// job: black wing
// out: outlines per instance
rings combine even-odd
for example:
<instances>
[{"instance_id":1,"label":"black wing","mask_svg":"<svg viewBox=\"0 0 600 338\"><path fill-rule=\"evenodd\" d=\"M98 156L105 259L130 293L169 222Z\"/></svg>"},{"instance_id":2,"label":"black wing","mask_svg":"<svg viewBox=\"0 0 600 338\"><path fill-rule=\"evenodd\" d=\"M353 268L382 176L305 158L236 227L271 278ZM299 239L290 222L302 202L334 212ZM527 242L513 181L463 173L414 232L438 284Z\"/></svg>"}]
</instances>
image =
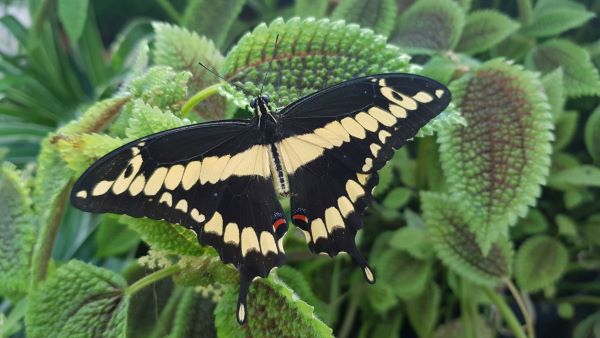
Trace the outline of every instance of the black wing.
<instances>
[{"instance_id":1,"label":"black wing","mask_svg":"<svg viewBox=\"0 0 600 338\"><path fill-rule=\"evenodd\" d=\"M245 300L249 285L255 276L266 277L272 268L282 264L284 256L281 239L287 228L283 211L277 199L271 180L267 145L259 143L260 137L257 127L247 121L219 121L188 126L166 131L137 140L115 150L94 163L76 182L71 195L72 204L82 210L92 212L107 212L165 220L183 225L195 231L200 243L214 247L224 263L232 263L240 272L241 277L238 310L238 320L243 323L246 319Z\"/></svg>"},{"instance_id":2,"label":"black wing","mask_svg":"<svg viewBox=\"0 0 600 338\"><path fill-rule=\"evenodd\" d=\"M372 197L371 191L378 182L377 171L393 156L393 151L415 136L419 129L446 108L451 99L451 94L446 87L431 79L411 74L380 74L351 80L316 93L299 100L281 111L280 123L283 136L278 145L285 166L290 178L292 217L293 223L304 231L310 249L315 252L323 252L332 256L342 252L348 252L362 268L366 278L371 284L375 280L371 270L357 249L354 240L356 233L362 226L361 216Z\"/></svg>"}]
</instances>

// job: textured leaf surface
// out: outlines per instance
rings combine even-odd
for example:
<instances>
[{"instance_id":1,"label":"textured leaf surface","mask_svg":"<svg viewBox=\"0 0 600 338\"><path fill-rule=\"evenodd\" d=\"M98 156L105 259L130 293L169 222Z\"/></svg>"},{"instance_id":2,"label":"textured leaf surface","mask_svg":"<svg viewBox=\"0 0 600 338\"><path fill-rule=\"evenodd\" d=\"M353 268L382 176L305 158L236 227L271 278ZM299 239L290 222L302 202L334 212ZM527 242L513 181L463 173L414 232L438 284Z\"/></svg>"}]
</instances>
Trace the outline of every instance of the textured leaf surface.
<instances>
[{"instance_id":1,"label":"textured leaf surface","mask_svg":"<svg viewBox=\"0 0 600 338\"><path fill-rule=\"evenodd\" d=\"M295 0L294 3L294 12L296 16L303 17L310 17L321 18L326 15L329 4L329 0Z\"/></svg>"},{"instance_id":2,"label":"textured leaf surface","mask_svg":"<svg viewBox=\"0 0 600 338\"><path fill-rule=\"evenodd\" d=\"M200 0L190 0L186 8L182 21L183 25L207 37L215 42L218 46L222 45L231 26L238 16L246 0L222 0L218 1Z\"/></svg>"},{"instance_id":3,"label":"textured leaf surface","mask_svg":"<svg viewBox=\"0 0 600 338\"><path fill-rule=\"evenodd\" d=\"M58 15L71 42L74 43L81 37L85 24L88 12L88 8L89 0L59 0L57 5L58 7Z\"/></svg>"},{"instance_id":4,"label":"textured leaf surface","mask_svg":"<svg viewBox=\"0 0 600 338\"><path fill-rule=\"evenodd\" d=\"M99 225L98 225L96 237L96 255L99 257L106 257L115 256L130 252L140 244L140 237L133 231L128 228L125 224L118 222L117 216L111 215L105 215Z\"/></svg>"},{"instance_id":5,"label":"textured leaf surface","mask_svg":"<svg viewBox=\"0 0 600 338\"><path fill-rule=\"evenodd\" d=\"M595 16L593 12L587 11L584 6L573 1L557 0L542 0L537 2L533 13L533 17L531 23L522 28L521 32L532 37L543 37L557 35L573 28L581 26Z\"/></svg>"},{"instance_id":6,"label":"textured leaf surface","mask_svg":"<svg viewBox=\"0 0 600 338\"><path fill-rule=\"evenodd\" d=\"M56 147L61 157L71 170L80 174L94 162L104 155L124 144L124 140L112 137L105 134L79 134L77 135L60 137L55 140Z\"/></svg>"},{"instance_id":7,"label":"textured leaf surface","mask_svg":"<svg viewBox=\"0 0 600 338\"><path fill-rule=\"evenodd\" d=\"M62 266L31 294L26 321L29 337L106 337L125 337L128 306L129 300L123 296L123 291L126 286L126 281L114 272L77 261L72 261Z\"/></svg>"},{"instance_id":8,"label":"textured leaf surface","mask_svg":"<svg viewBox=\"0 0 600 338\"><path fill-rule=\"evenodd\" d=\"M301 272L289 266L283 266L276 269L277 276L289 287L297 293L300 298L309 304L314 307L315 314L323 321L328 322L329 320L329 315L327 305L315 295L310 285L307 280Z\"/></svg>"},{"instance_id":9,"label":"textured leaf surface","mask_svg":"<svg viewBox=\"0 0 600 338\"><path fill-rule=\"evenodd\" d=\"M555 119L563 112L564 104L565 106L566 97L564 85L564 74L562 68L558 68L553 71L547 74L542 77L542 83L544 87L545 92L552 110L552 114Z\"/></svg>"},{"instance_id":10,"label":"textured leaf surface","mask_svg":"<svg viewBox=\"0 0 600 338\"><path fill-rule=\"evenodd\" d=\"M332 19L342 19L352 23L356 23L363 27L372 29L377 33L386 36L388 36L394 27L397 14L396 0L342 0L331 15Z\"/></svg>"},{"instance_id":11,"label":"textured leaf surface","mask_svg":"<svg viewBox=\"0 0 600 338\"><path fill-rule=\"evenodd\" d=\"M12 165L5 163L0 166L0 269L0 295L11 298L26 292L29 284L29 273L31 257L35 240L35 219L33 214L29 192L26 186L26 182Z\"/></svg>"},{"instance_id":12,"label":"textured leaf surface","mask_svg":"<svg viewBox=\"0 0 600 338\"><path fill-rule=\"evenodd\" d=\"M512 250L509 244L504 238L491 245L488 255L484 255L477 242L474 235L469 228L469 220L465 218L466 214L461 209L461 204L457 197L451 197L445 194L425 192L421 194L422 206L425 220L437 255L451 270L476 284L492 286L497 284L504 278L510 277L512 261Z\"/></svg>"},{"instance_id":13,"label":"textured leaf surface","mask_svg":"<svg viewBox=\"0 0 600 338\"><path fill-rule=\"evenodd\" d=\"M469 224L485 253L499 236L507 234L508 226L514 224L519 216L524 216L529 206L534 203L549 172L552 134L552 117L539 78L530 72L497 59L488 62L452 85L455 103L468 123L468 127L456 126L442 130L439 136L441 161L451 192L461 195Z\"/></svg>"},{"instance_id":14,"label":"textured leaf surface","mask_svg":"<svg viewBox=\"0 0 600 338\"><path fill-rule=\"evenodd\" d=\"M531 291L536 291L552 284L560 278L568 263L568 252L565 246L557 240L551 237L542 235L531 238L524 243L522 245L517 252L515 259L515 276L521 288Z\"/></svg>"},{"instance_id":15,"label":"textured leaf surface","mask_svg":"<svg viewBox=\"0 0 600 338\"><path fill-rule=\"evenodd\" d=\"M450 50L457 44L464 26L465 19L464 10L455 2L448 0L423 0L417 2L401 15L396 32L391 36L390 40L401 47L416 52L430 52Z\"/></svg>"},{"instance_id":16,"label":"textured leaf surface","mask_svg":"<svg viewBox=\"0 0 600 338\"><path fill-rule=\"evenodd\" d=\"M300 337L333 337L331 328L315 317L312 307L303 301L289 288L276 278L271 277L267 279L260 279L252 284L248 297L248 307L247 312L248 324L240 327L236 320L237 287L232 287L226 292L215 310L217 333L219 337L281 337L285 336Z\"/></svg>"},{"instance_id":17,"label":"textured leaf surface","mask_svg":"<svg viewBox=\"0 0 600 338\"><path fill-rule=\"evenodd\" d=\"M472 54L484 51L494 46L503 40L519 28L519 24L505 15L497 11L491 10L481 10L470 13L467 17L465 25L458 44L456 50L462 52Z\"/></svg>"},{"instance_id":18,"label":"textured leaf surface","mask_svg":"<svg viewBox=\"0 0 600 338\"><path fill-rule=\"evenodd\" d=\"M204 297L192 288L186 288L183 292L175 313L172 330L168 337L173 338L202 337L210 338L211 337L216 337L216 330L214 326L214 311L215 305L210 298Z\"/></svg>"},{"instance_id":19,"label":"textured leaf surface","mask_svg":"<svg viewBox=\"0 0 600 338\"><path fill-rule=\"evenodd\" d=\"M382 254L380 258L375 263L375 268L378 274L378 282L390 287L397 296L403 299L410 299L415 297L422 293L427 285L431 276L432 270L432 264L431 260L422 260L415 258L406 252L395 250L388 250Z\"/></svg>"},{"instance_id":20,"label":"textured leaf surface","mask_svg":"<svg viewBox=\"0 0 600 338\"><path fill-rule=\"evenodd\" d=\"M180 71L184 70L190 72L192 76L189 82L189 91L192 94L212 84L216 83L220 80L205 70L199 63L200 62L212 69L217 70L221 68L225 59L220 52L208 38L199 35L186 29L163 23L154 23L153 25L156 35L156 40L153 55L156 64L169 66L176 70ZM223 118L226 107L224 97L213 96L203 102L194 109L206 118Z\"/></svg>"},{"instance_id":21,"label":"textured leaf surface","mask_svg":"<svg viewBox=\"0 0 600 338\"><path fill-rule=\"evenodd\" d=\"M550 40L538 46L529 57L531 62L536 69L544 73L548 73L559 67L563 67L565 90L568 97L576 97L584 95L600 95L600 77L598 71L591 62L589 53L581 47L570 41L561 39Z\"/></svg>"},{"instance_id":22,"label":"textured leaf surface","mask_svg":"<svg viewBox=\"0 0 600 338\"><path fill-rule=\"evenodd\" d=\"M588 152L597 163L600 163L600 105L593 112L588 119L585 126L585 131L584 138L586 147Z\"/></svg>"},{"instance_id":23,"label":"textured leaf surface","mask_svg":"<svg viewBox=\"0 0 600 338\"><path fill-rule=\"evenodd\" d=\"M555 151L564 149L571 141L575 135L577 127L579 115L578 112L573 111L563 112L556 120L555 139L553 146Z\"/></svg>"},{"instance_id":24,"label":"textured leaf surface","mask_svg":"<svg viewBox=\"0 0 600 338\"><path fill-rule=\"evenodd\" d=\"M196 236L192 231L184 227L163 221L147 219L134 218L127 216L121 216L120 222L129 225L134 230L139 233L142 240L150 245L154 249L180 255L187 255L198 256L206 252L198 243Z\"/></svg>"}]
</instances>

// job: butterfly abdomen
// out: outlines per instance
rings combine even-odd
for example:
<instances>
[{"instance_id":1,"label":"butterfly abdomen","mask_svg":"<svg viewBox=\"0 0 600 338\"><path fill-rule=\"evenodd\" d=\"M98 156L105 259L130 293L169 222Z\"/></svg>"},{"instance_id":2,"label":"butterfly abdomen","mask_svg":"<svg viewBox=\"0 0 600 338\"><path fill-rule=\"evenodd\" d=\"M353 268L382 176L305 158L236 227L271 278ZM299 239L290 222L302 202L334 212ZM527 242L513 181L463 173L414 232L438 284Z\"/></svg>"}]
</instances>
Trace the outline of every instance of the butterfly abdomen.
<instances>
[{"instance_id":1,"label":"butterfly abdomen","mask_svg":"<svg viewBox=\"0 0 600 338\"><path fill-rule=\"evenodd\" d=\"M273 182L274 187L276 191L280 196L284 197L289 195L289 179L286 171L281 157L281 153L278 148L276 144L272 143L270 146L269 156L271 175Z\"/></svg>"}]
</instances>

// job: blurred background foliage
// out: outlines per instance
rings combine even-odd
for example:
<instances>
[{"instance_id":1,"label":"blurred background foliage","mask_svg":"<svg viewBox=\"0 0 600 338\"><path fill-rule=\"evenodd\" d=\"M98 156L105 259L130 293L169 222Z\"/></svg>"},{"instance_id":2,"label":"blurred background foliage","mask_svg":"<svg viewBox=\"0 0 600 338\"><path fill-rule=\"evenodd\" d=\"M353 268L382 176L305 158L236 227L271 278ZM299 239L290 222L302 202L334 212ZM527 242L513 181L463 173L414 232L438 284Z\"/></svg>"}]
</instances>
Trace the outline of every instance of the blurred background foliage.
<instances>
[{"instance_id":1,"label":"blurred background foliage","mask_svg":"<svg viewBox=\"0 0 600 338\"><path fill-rule=\"evenodd\" d=\"M0 6L0 137L0 297L0 337L64 337L76 335L112 337L265 337L269 336L404 337L600 337L600 137L600 1L531 0L223 0L126 1L104 0L3 0ZM94 160L128 141L160 130L213 119L249 116L246 98L199 67L199 61L255 91L273 56L275 34L281 34L279 57L273 63L274 80L264 84L279 107L302 95L355 76L386 71L422 73L450 86L454 104L397 153L384 169L357 241L378 275L378 283L368 287L348 257L329 258L310 254L301 235L292 228L286 238L287 265L253 286L249 298L249 325L239 328L234 318L238 276L231 267L222 265L213 249L199 247L193 234L183 228L163 222L112 215L92 215L75 210L66 202L71 182Z\"/></svg>"}]
</instances>

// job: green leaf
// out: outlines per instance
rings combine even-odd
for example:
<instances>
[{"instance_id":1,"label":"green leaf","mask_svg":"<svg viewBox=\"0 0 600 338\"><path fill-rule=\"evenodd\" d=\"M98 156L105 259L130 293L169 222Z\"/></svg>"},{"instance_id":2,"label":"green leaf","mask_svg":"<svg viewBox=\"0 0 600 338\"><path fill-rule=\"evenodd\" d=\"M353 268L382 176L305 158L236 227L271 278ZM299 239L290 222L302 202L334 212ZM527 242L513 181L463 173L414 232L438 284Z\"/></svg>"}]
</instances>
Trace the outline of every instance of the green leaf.
<instances>
[{"instance_id":1,"label":"green leaf","mask_svg":"<svg viewBox=\"0 0 600 338\"><path fill-rule=\"evenodd\" d=\"M597 337L600 330L600 311L598 311L590 315L583 320L578 323L573 332L573 338L586 338Z\"/></svg>"},{"instance_id":2,"label":"green leaf","mask_svg":"<svg viewBox=\"0 0 600 338\"><path fill-rule=\"evenodd\" d=\"M132 80L129 84L129 91L134 98L140 99L148 105L161 109L179 113L182 105L186 98L188 83L192 74L186 71L176 71L172 68L168 66L154 66L149 69L141 76Z\"/></svg>"},{"instance_id":3,"label":"green leaf","mask_svg":"<svg viewBox=\"0 0 600 338\"><path fill-rule=\"evenodd\" d=\"M533 38L525 36L517 32L507 37L504 41L503 39L492 51L494 56L502 57L513 60L520 60L527 54L536 46L536 42Z\"/></svg>"},{"instance_id":4,"label":"green leaf","mask_svg":"<svg viewBox=\"0 0 600 338\"><path fill-rule=\"evenodd\" d=\"M178 71L187 71L193 75L189 81L189 92L192 94L208 86L220 82L218 78L204 69L199 63L200 61L209 68L217 71L222 67L224 60L223 56L211 40L186 29L164 23L159 23L155 22L153 25L156 35L155 47L153 53L154 60L156 64L169 66ZM194 109L202 116L211 119L223 118L225 114L226 106L224 98L219 96L213 96L204 101Z\"/></svg>"},{"instance_id":5,"label":"green leaf","mask_svg":"<svg viewBox=\"0 0 600 338\"><path fill-rule=\"evenodd\" d=\"M590 165L581 165L554 173L550 176L548 184L552 187L557 188L580 186L600 187L600 168Z\"/></svg>"},{"instance_id":6,"label":"green leaf","mask_svg":"<svg viewBox=\"0 0 600 338\"><path fill-rule=\"evenodd\" d=\"M568 30L581 26L596 15L592 12L587 10L584 6L573 1L557 0L542 0L537 2L533 13L533 17L530 23L522 28L521 32L529 36L536 37L544 37L558 35Z\"/></svg>"},{"instance_id":7,"label":"green leaf","mask_svg":"<svg viewBox=\"0 0 600 338\"><path fill-rule=\"evenodd\" d=\"M55 140L55 146L61 157L68 167L76 173L81 173L91 165L95 161L109 152L125 144L124 140L112 137L105 134L78 134L80 135L57 137Z\"/></svg>"},{"instance_id":8,"label":"green leaf","mask_svg":"<svg viewBox=\"0 0 600 338\"><path fill-rule=\"evenodd\" d=\"M562 214L557 214L555 218L555 222L558 228L558 234L563 236L570 237L574 238L578 236L578 232L577 227L573 219L566 215Z\"/></svg>"},{"instance_id":9,"label":"green leaf","mask_svg":"<svg viewBox=\"0 0 600 338\"><path fill-rule=\"evenodd\" d=\"M378 282L383 284L393 289L395 295L403 299L410 299L416 297L424 291L432 275L432 263L430 259L425 261L415 258L406 252L394 250L388 250L382 254L380 258L374 263L376 271L379 275Z\"/></svg>"},{"instance_id":10,"label":"green leaf","mask_svg":"<svg viewBox=\"0 0 600 338\"><path fill-rule=\"evenodd\" d=\"M0 234L0 272L0 295L10 299L26 293L29 285L30 265L36 230L34 216L31 203L30 193L26 185L27 181L23 178L21 173L12 165L4 162L0 167Z\"/></svg>"},{"instance_id":11,"label":"green leaf","mask_svg":"<svg viewBox=\"0 0 600 338\"><path fill-rule=\"evenodd\" d=\"M367 297L372 308L377 312L381 314L385 314L391 309L398 304L399 300L394 291L394 287L381 283L377 283L374 285L370 286L367 293Z\"/></svg>"},{"instance_id":12,"label":"green leaf","mask_svg":"<svg viewBox=\"0 0 600 338\"><path fill-rule=\"evenodd\" d=\"M600 105L592 112L587 121L585 126L584 137L585 144L589 154L593 158L595 162L600 164Z\"/></svg>"},{"instance_id":13,"label":"green leaf","mask_svg":"<svg viewBox=\"0 0 600 338\"><path fill-rule=\"evenodd\" d=\"M563 111L566 99L564 84L564 74L562 68L559 67L553 71L544 75L542 78L542 83L551 108L554 119L556 119Z\"/></svg>"},{"instance_id":14,"label":"green leaf","mask_svg":"<svg viewBox=\"0 0 600 338\"><path fill-rule=\"evenodd\" d=\"M96 248L97 246L96 256L103 257L117 256L131 251L138 246L140 239L136 232L129 229L127 225L119 222L115 215L106 215L98 226L96 237Z\"/></svg>"},{"instance_id":15,"label":"green leaf","mask_svg":"<svg viewBox=\"0 0 600 338\"><path fill-rule=\"evenodd\" d=\"M585 95L600 95L600 77L597 70L591 61L589 53L581 47L570 41L562 39L550 40L540 45L532 51L528 57L528 63L532 64L536 69L544 73L550 72L561 66L564 72L564 86L567 97L577 97Z\"/></svg>"},{"instance_id":16,"label":"green leaf","mask_svg":"<svg viewBox=\"0 0 600 338\"><path fill-rule=\"evenodd\" d=\"M205 251L198 243L196 236L192 231L182 226L162 221L134 218L127 216L121 216L120 222L128 225L139 234L143 241L147 243L154 249L180 255L185 255L198 256L202 255Z\"/></svg>"},{"instance_id":17,"label":"green leaf","mask_svg":"<svg viewBox=\"0 0 600 338\"><path fill-rule=\"evenodd\" d=\"M203 337L216 337L216 330L214 326L214 315L215 303L209 298L201 296L197 291L192 288L186 288L183 292L175 313L172 330L168 336L170 338Z\"/></svg>"},{"instance_id":18,"label":"green leaf","mask_svg":"<svg viewBox=\"0 0 600 338\"><path fill-rule=\"evenodd\" d=\"M236 321L237 287L228 288L215 311L217 333L219 337L280 337L284 336L303 337L333 337L331 328L315 317L312 307L298 298L296 294L284 284L276 278L272 277L266 279L260 279L252 283L248 297L248 307L247 311L248 325L240 326Z\"/></svg>"},{"instance_id":19,"label":"green leaf","mask_svg":"<svg viewBox=\"0 0 600 338\"><path fill-rule=\"evenodd\" d=\"M326 323L330 321L327 305L314 294L313 290L304 275L300 271L288 266L281 266L276 271L277 275L283 283L284 283L294 291L303 300L314 307L315 315Z\"/></svg>"},{"instance_id":20,"label":"green leaf","mask_svg":"<svg viewBox=\"0 0 600 338\"><path fill-rule=\"evenodd\" d=\"M465 17L464 9L455 2L448 0L423 0L417 2L401 15L396 32L390 37L390 41L407 50L416 53L427 53L447 51L454 48L458 42L465 22Z\"/></svg>"},{"instance_id":21,"label":"green leaf","mask_svg":"<svg viewBox=\"0 0 600 338\"><path fill-rule=\"evenodd\" d=\"M525 290L532 291L537 291L552 284L558 280L565 270L568 263L568 252L565 246L557 240L551 237L544 235L538 235L527 240L518 250L515 259L515 277L520 287Z\"/></svg>"},{"instance_id":22,"label":"green leaf","mask_svg":"<svg viewBox=\"0 0 600 338\"><path fill-rule=\"evenodd\" d=\"M520 220L513 230L520 233L524 235L531 235L543 232L549 228L549 224L544 215L540 210L531 208L525 217Z\"/></svg>"},{"instance_id":23,"label":"green leaf","mask_svg":"<svg viewBox=\"0 0 600 338\"><path fill-rule=\"evenodd\" d=\"M294 3L294 15L305 18L306 17L314 17L318 19L326 16L327 11L329 4L329 0L296 0Z\"/></svg>"},{"instance_id":24,"label":"green leaf","mask_svg":"<svg viewBox=\"0 0 600 338\"><path fill-rule=\"evenodd\" d=\"M577 112L570 111L562 113L556 120L555 139L553 146L555 151L564 149L565 147L569 145L575 134L577 127L579 115Z\"/></svg>"},{"instance_id":25,"label":"green leaf","mask_svg":"<svg viewBox=\"0 0 600 338\"><path fill-rule=\"evenodd\" d=\"M496 45L507 37L519 28L519 24L515 21L500 12L493 10L479 10L471 13L467 16L465 26L456 49L457 51L472 54L482 52Z\"/></svg>"},{"instance_id":26,"label":"green leaf","mask_svg":"<svg viewBox=\"0 0 600 338\"><path fill-rule=\"evenodd\" d=\"M440 308L442 293L441 289L435 282L431 282L427 288L428 292L423 292L419 297L407 301L407 313L409 321L420 338L430 338L436 325Z\"/></svg>"},{"instance_id":27,"label":"green leaf","mask_svg":"<svg viewBox=\"0 0 600 338\"><path fill-rule=\"evenodd\" d=\"M519 216L524 216L529 206L535 203L549 172L552 134L552 117L538 77L534 74L496 58L484 64L451 85L455 103L468 123L467 127L455 125L440 132L438 140L440 144L440 158L451 192L460 195L469 224L482 248L487 253L492 243L501 236L507 234L508 226L514 224Z\"/></svg>"},{"instance_id":28,"label":"green leaf","mask_svg":"<svg viewBox=\"0 0 600 338\"><path fill-rule=\"evenodd\" d=\"M81 37L85 24L88 12L88 7L89 3L88 0L58 0L58 15L71 42L74 43Z\"/></svg>"},{"instance_id":29,"label":"green leaf","mask_svg":"<svg viewBox=\"0 0 600 338\"><path fill-rule=\"evenodd\" d=\"M409 188L399 187L390 191L386 196L383 201L383 207L390 209L398 209L407 204L411 198L412 192Z\"/></svg>"},{"instance_id":30,"label":"green leaf","mask_svg":"<svg viewBox=\"0 0 600 338\"><path fill-rule=\"evenodd\" d=\"M466 218L467 214L462 211L459 198L440 193L423 192L421 196L423 213L431 239L434 244L434 249L439 259L453 271L457 274L476 284L484 286L494 286L504 279L510 277L512 261L512 249L509 243L504 237L492 244L487 255L484 255L468 225L470 221Z\"/></svg>"},{"instance_id":31,"label":"green leaf","mask_svg":"<svg viewBox=\"0 0 600 338\"><path fill-rule=\"evenodd\" d=\"M394 249L406 251L414 257L420 259L425 259L432 256L433 253L431 243L424 228L404 227L393 232L393 234L390 238L389 245Z\"/></svg>"},{"instance_id":32,"label":"green leaf","mask_svg":"<svg viewBox=\"0 0 600 338\"><path fill-rule=\"evenodd\" d=\"M421 75L432 78L444 84L448 84L456 71L458 66L451 60L443 56L438 56L436 55L431 58L423 67L420 73Z\"/></svg>"},{"instance_id":33,"label":"green leaf","mask_svg":"<svg viewBox=\"0 0 600 338\"><path fill-rule=\"evenodd\" d=\"M185 27L195 31L205 36L214 41L217 46L222 46L232 25L235 21L243 6L246 0L223 0L219 1L199 0L189 0L183 15L182 23Z\"/></svg>"},{"instance_id":34,"label":"green leaf","mask_svg":"<svg viewBox=\"0 0 600 338\"><path fill-rule=\"evenodd\" d=\"M27 335L34 338L39 337L71 337L80 336L125 337L129 299L123 296L123 291L126 286L126 281L119 275L111 271L73 260L62 266L32 293L30 297L26 319Z\"/></svg>"},{"instance_id":35,"label":"green leaf","mask_svg":"<svg viewBox=\"0 0 600 338\"><path fill-rule=\"evenodd\" d=\"M463 318L455 319L445 323L436 328L433 338L447 338L468 337L468 332L472 333L473 337L482 338L492 338L497 337L497 332L489 327L485 319L478 315L476 317L470 320L474 329L465 329L464 325L465 321Z\"/></svg>"},{"instance_id":36,"label":"green leaf","mask_svg":"<svg viewBox=\"0 0 600 338\"><path fill-rule=\"evenodd\" d=\"M128 138L132 139L136 139L165 130L180 127L187 124L185 121L179 118L169 111L163 112L159 108L151 106L139 99L132 102L130 118L128 122L129 126L125 131Z\"/></svg>"},{"instance_id":37,"label":"green leaf","mask_svg":"<svg viewBox=\"0 0 600 338\"><path fill-rule=\"evenodd\" d=\"M342 19L347 22L359 24L362 27L373 29L375 32L384 36L388 36L394 28L397 11L396 0L341 0L339 4L331 14L331 18L335 20Z\"/></svg>"}]
</instances>

